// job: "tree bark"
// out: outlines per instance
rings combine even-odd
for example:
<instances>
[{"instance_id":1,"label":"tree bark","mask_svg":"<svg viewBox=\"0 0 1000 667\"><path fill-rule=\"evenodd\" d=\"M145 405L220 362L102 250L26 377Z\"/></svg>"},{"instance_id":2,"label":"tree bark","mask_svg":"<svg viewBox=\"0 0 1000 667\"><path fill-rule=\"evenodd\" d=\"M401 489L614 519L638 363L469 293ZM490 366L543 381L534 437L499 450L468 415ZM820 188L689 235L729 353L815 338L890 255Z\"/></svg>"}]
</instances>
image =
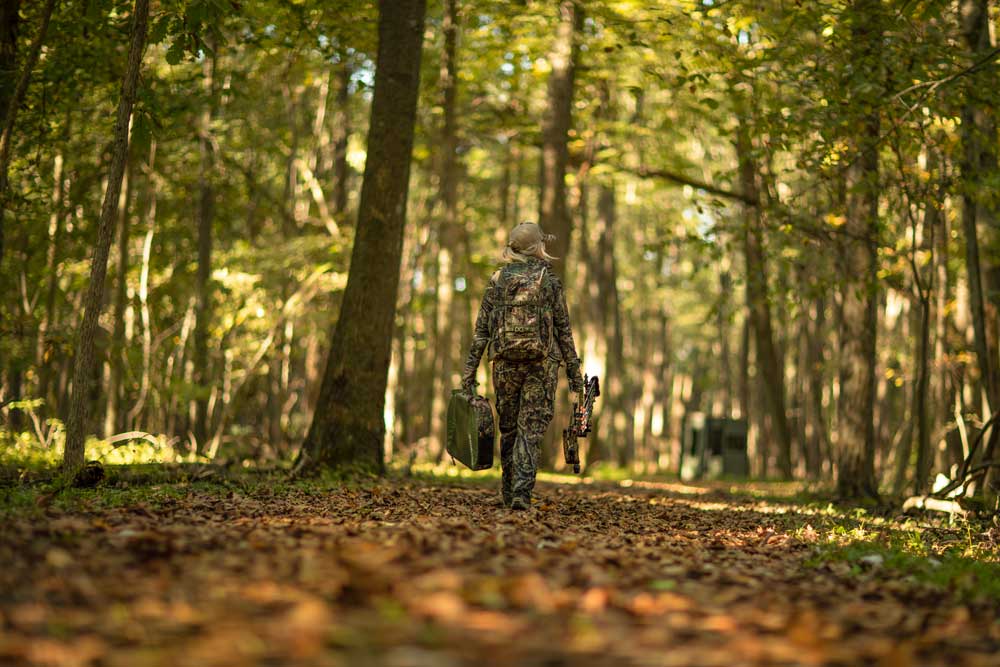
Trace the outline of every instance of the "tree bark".
<instances>
[{"instance_id":1,"label":"tree bark","mask_svg":"<svg viewBox=\"0 0 1000 667\"><path fill-rule=\"evenodd\" d=\"M775 344L768 296L766 259L763 244L761 213L758 206L746 206L743 238L746 266L746 282L747 314L754 337L757 363L766 414L770 417L772 430L777 444L779 472L788 480L792 475L791 452L791 434L786 413L784 373ZM745 121L741 118L737 130L737 149L742 192L758 199L758 171L754 157L750 133Z\"/></svg>"},{"instance_id":2,"label":"tree bark","mask_svg":"<svg viewBox=\"0 0 1000 667\"><path fill-rule=\"evenodd\" d=\"M54 9L57 0L47 0L41 16L41 23L30 48L15 89L6 101L7 105L1 110L5 113L3 129L0 138L0 268L4 259L5 220L9 197L9 168L13 138L17 112L25 97L32 73L38 61ZM16 27L19 3L17 0L4 0L2 12L6 23L0 25L0 30L3 34L0 43L2 50L0 66L16 65Z\"/></svg>"},{"instance_id":3,"label":"tree bark","mask_svg":"<svg viewBox=\"0 0 1000 667\"><path fill-rule=\"evenodd\" d=\"M67 426L64 465L68 470L75 470L84 464L84 448L88 414L88 400L95 363L94 340L102 304L109 252L113 237L118 201L128 153L130 119L135 100L139 75L146 38L149 9L149 0L135 0L133 12L127 67L123 80L116 118L110 170L98 228L98 236L91 264L91 270L74 369L72 398Z\"/></svg>"},{"instance_id":4,"label":"tree bark","mask_svg":"<svg viewBox=\"0 0 1000 667\"><path fill-rule=\"evenodd\" d=\"M551 69L548 81L548 103L542 129L542 159L540 167L540 194L539 223L545 231L557 237L547 250L562 261L556 263L554 268L559 279L565 279L566 273L565 261L569 250L572 225L566 199L565 175L568 162L568 134L571 126L576 66L579 48L576 36L582 24L583 10L576 0L562 0L559 6L559 21L554 42L548 57Z\"/></svg>"},{"instance_id":5,"label":"tree bark","mask_svg":"<svg viewBox=\"0 0 1000 667\"><path fill-rule=\"evenodd\" d=\"M350 63L346 60L346 56L341 56L345 58L340 64L339 71L339 87L337 93L337 111L335 119L334 156L334 176L333 211L339 224L347 211L348 193L349 165L347 161L348 143L350 132L349 86L352 72Z\"/></svg>"},{"instance_id":6,"label":"tree bark","mask_svg":"<svg viewBox=\"0 0 1000 667\"><path fill-rule=\"evenodd\" d=\"M117 275L114 299L113 329L109 357L110 372L108 377L107 402L104 431L107 436L124 430L121 409L123 388L122 381L126 359L125 346L125 314L127 303L128 249L130 233L129 205L134 184L134 160L127 156L127 163L122 192L119 204L118 255Z\"/></svg>"},{"instance_id":7,"label":"tree bark","mask_svg":"<svg viewBox=\"0 0 1000 667\"><path fill-rule=\"evenodd\" d=\"M801 371L807 373L804 402L805 410L805 448L811 453L807 458L807 474L814 479L819 478L822 470L824 455L829 452L829 442L827 422L824 416L823 398L825 357L824 352L824 341L826 334L826 298L821 296L812 300L810 307L810 314L805 325L806 341L806 365Z\"/></svg>"},{"instance_id":8,"label":"tree bark","mask_svg":"<svg viewBox=\"0 0 1000 667\"><path fill-rule=\"evenodd\" d=\"M598 188L597 205L597 273L596 278L601 329L607 352L606 382L608 389L608 412L612 421L609 433L615 456L619 465L625 467L633 461L635 453L634 431L630 426L632 415L630 401L631 393L625 366L625 351L620 299L617 287L617 265L614 253L615 227L617 212L614 182L600 184Z\"/></svg>"},{"instance_id":9,"label":"tree bark","mask_svg":"<svg viewBox=\"0 0 1000 667\"><path fill-rule=\"evenodd\" d=\"M949 244L951 224L948 216L941 216L939 233L935 237L935 298L934 319L935 323L933 365L935 372L932 404L935 412L932 433L943 435L931 443L936 446L944 438L946 445L943 449L939 449L939 468L950 475L952 465L960 465L964 457L952 455L956 451L950 445L944 433L946 424L950 423L953 403L953 387L951 378L949 333L951 329L951 321L947 312L949 300L953 292L951 272L949 270Z\"/></svg>"},{"instance_id":10,"label":"tree bark","mask_svg":"<svg viewBox=\"0 0 1000 667\"><path fill-rule=\"evenodd\" d=\"M461 255L461 232L458 221L457 104L457 40L459 31L456 0L445 0L442 27L444 42L440 74L443 114L440 151L441 158L438 177L443 213L439 227L438 271L436 345L435 361L437 365L433 387L432 410L432 439L440 452L439 457L443 455L446 433L446 401L450 393L455 357L458 346L457 334L460 325L455 292L455 276L461 273L456 269Z\"/></svg>"},{"instance_id":11,"label":"tree bark","mask_svg":"<svg viewBox=\"0 0 1000 667\"><path fill-rule=\"evenodd\" d=\"M734 385L731 358L730 331L731 327L730 316L730 296L732 292L732 278L730 273L728 260L724 257L719 276L720 294L718 304L715 310L719 341L719 360L721 380L721 416L728 419L732 417Z\"/></svg>"},{"instance_id":12,"label":"tree bark","mask_svg":"<svg viewBox=\"0 0 1000 667\"><path fill-rule=\"evenodd\" d=\"M54 158L53 173L54 182L48 233L49 241L46 258L47 284L45 302L45 316L39 331L36 360L39 378L38 396L45 401L47 414L52 415L49 391L53 365L51 357L55 348L49 339L56 324L56 311L55 304L58 287L58 273L57 268L60 262L65 208L64 148L60 146ZM65 140L70 136L70 114L67 113Z\"/></svg>"},{"instance_id":13,"label":"tree bark","mask_svg":"<svg viewBox=\"0 0 1000 667\"><path fill-rule=\"evenodd\" d=\"M206 56L203 65L203 86L208 99L199 121L199 193L197 213L197 235L198 257L196 280L196 318L194 332L194 379L198 391L195 403L194 436L200 452L206 445L210 434L209 415L209 388L212 378L208 355L209 328L211 323L213 290L211 285L213 232L215 195L212 181L215 160L211 132L211 125L215 112L215 80L217 56L214 50Z\"/></svg>"},{"instance_id":14,"label":"tree bark","mask_svg":"<svg viewBox=\"0 0 1000 667\"><path fill-rule=\"evenodd\" d=\"M931 383L931 336L932 302L935 295L936 259L934 255L937 249L936 238L941 232L940 228L943 217L938 206L939 196L945 194L936 189L926 198L923 233L926 238L925 246L930 252L929 270L923 279L915 273L920 309L917 347L916 351L917 377L913 406L916 428L917 462L914 488L917 496L925 490L933 461L931 434L932 425L929 400ZM931 150L928 160L928 169L932 173L939 169L935 153ZM919 266L914 262L913 271L919 272Z\"/></svg>"},{"instance_id":15,"label":"tree bark","mask_svg":"<svg viewBox=\"0 0 1000 667\"><path fill-rule=\"evenodd\" d=\"M878 229L879 162L878 147L880 121L877 111L871 111L861 119L860 135L855 146L857 154L847 170L848 188L847 213L841 241L842 277L840 392L838 404L837 490L842 499L877 497L878 488L874 472L875 436L874 421L878 287L876 249ZM879 66L873 61L880 57L881 30L878 26L879 0L857 0L853 6L855 17L852 34L862 66L876 70ZM855 99L859 107L865 100ZM871 108L878 110L878 105L872 102Z\"/></svg>"},{"instance_id":16,"label":"tree bark","mask_svg":"<svg viewBox=\"0 0 1000 667\"><path fill-rule=\"evenodd\" d=\"M374 471L384 471L383 444L385 425L383 412L399 277L418 89L426 0L379 0L379 42L366 165L360 201L356 237L340 314L331 336L331 346L315 414L298 461L297 469L351 464Z\"/></svg>"},{"instance_id":17,"label":"tree bark","mask_svg":"<svg viewBox=\"0 0 1000 667\"><path fill-rule=\"evenodd\" d=\"M505 230L511 227L510 222L511 217L510 214L511 208L510 203L512 188L512 171L514 159L512 141L512 139L508 139L503 146L503 169L499 192L500 203L499 218L499 225L501 229Z\"/></svg>"},{"instance_id":18,"label":"tree bark","mask_svg":"<svg viewBox=\"0 0 1000 667\"><path fill-rule=\"evenodd\" d=\"M0 0L0 112L2 120L5 126L6 115L10 105L11 95L15 87L17 71L17 42L20 19L19 13L21 0Z\"/></svg>"},{"instance_id":19,"label":"tree bark","mask_svg":"<svg viewBox=\"0 0 1000 667\"><path fill-rule=\"evenodd\" d=\"M140 306L140 315L142 326L142 370L138 398L130 408L126 418L127 424L132 424L142 413L150 392L151 382L153 341L152 334L152 321L149 305L149 278L152 247L155 231L157 199L157 189L154 182L156 149L156 140L151 142L147 161L146 206L145 217L147 230L144 237L139 282L137 294Z\"/></svg>"},{"instance_id":20,"label":"tree bark","mask_svg":"<svg viewBox=\"0 0 1000 667\"><path fill-rule=\"evenodd\" d=\"M990 412L1000 411L1000 359L997 321L1000 316L1000 215L991 183L997 171L996 136L996 121L989 101L981 97L996 90L997 80L994 69L988 68L972 74L966 79L965 100L961 116L961 135L963 154L961 167L963 208L962 221L965 238L969 293L978 365ZM980 59L993 48L990 32L989 0L959 0L959 15L962 33L972 60ZM991 460L1000 438L1000 429L993 428L983 454L984 460ZM990 469L982 489L988 493L997 471Z\"/></svg>"}]
</instances>

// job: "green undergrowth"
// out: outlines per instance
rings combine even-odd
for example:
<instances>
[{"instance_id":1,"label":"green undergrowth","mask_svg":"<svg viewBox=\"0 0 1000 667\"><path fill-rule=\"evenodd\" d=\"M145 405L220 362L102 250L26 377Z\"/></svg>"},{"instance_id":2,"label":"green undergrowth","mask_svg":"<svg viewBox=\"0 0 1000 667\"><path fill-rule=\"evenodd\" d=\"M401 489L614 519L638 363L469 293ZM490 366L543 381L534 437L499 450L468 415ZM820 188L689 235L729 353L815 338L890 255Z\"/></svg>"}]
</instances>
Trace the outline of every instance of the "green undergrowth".
<instances>
[{"instance_id":1,"label":"green undergrowth","mask_svg":"<svg viewBox=\"0 0 1000 667\"><path fill-rule=\"evenodd\" d=\"M814 553L805 564L817 568L827 566L844 575L856 577L898 577L911 582L932 586L968 602L979 600L1000 601L1000 556L995 529L989 523L969 522L948 525L944 519L928 518L922 521L879 518L867 515L864 510L857 509L852 512L828 512L816 522L818 529L809 523L796 530L799 539L815 543Z\"/></svg>"},{"instance_id":2,"label":"green undergrowth","mask_svg":"<svg viewBox=\"0 0 1000 667\"><path fill-rule=\"evenodd\" d=\"M12 514L38 516L50 511L67 512L138 506L153 508L193 495L225 496L238 495L266 498L292 494L319 495L335 489L370 486L383 483L378 477L356 471L332 471L309 477L292 479L287 466L263 468L246 468L213 464L137 464L104 466L105 477L94 488L74 488L56 467L34 468L27 475L22 467L18 476L8 471L0 486L0 517Z\"/></svg>"}]
</instances>

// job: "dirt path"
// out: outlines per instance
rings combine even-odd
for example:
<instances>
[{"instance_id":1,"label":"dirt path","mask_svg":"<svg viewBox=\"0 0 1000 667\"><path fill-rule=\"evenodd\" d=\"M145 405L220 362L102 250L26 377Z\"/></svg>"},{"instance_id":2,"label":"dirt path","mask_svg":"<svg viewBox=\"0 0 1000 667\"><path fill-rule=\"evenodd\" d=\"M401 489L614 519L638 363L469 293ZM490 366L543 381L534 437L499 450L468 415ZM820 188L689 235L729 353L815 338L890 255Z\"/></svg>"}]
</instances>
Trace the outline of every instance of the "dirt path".
<instances>
[{"instance_id":1,"label":"dirt path","mask_svg":"<svg viewBox=\"0 0 1000 667\"><path fill-rule=\"evenodd\" d=\"M949 600L939 591L884 571L857 577L835 565L805 565L814 552L806 525L812 518L783 507L710 495L684 495L669 485L640 488L540 485L541 504L531 512L515 513L492 506L494 491L478 486L387 483L381 486L322 492L299 489L242 493L185 492L137 507L58 512L50 508L42 518L4 520L0 527L0 665L204 666L255 665L385 665L407 667L466 665L877 665L887 667L918 665L1000 665L1000 628L997 605L970 607Z\"/></svg>"}]
</instances>

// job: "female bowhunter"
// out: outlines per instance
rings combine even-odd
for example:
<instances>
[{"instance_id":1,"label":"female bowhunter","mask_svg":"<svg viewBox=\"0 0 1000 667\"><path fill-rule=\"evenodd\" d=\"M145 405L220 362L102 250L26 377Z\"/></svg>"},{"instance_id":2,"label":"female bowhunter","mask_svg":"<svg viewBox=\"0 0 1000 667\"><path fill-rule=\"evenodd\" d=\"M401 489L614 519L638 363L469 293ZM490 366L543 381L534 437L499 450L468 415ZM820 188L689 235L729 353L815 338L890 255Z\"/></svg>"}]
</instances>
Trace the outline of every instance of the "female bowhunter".
<instances>
[{"instance_id":1,"label":"female bowhunter","mask_svg":"<svg viewBox=\"0 0 1000 667\"><path fill-rule=\"evenodd\" d=\"M463 373L462 386L471 395L475 395L476 373L484 351L489 345L501 437L502 497L504 505L516 509L529 509L535 480L541 440L553 416L559 365L564 361L571 390L578 395L583 391L583 380L573 338L562 283L552 272L550 262L555 259L547 254L545 244L556 238L546 234L536 223L523 222L513 229L503 253L505 265L493 274L486 289L476 322L474 336Z\"/></svg>"}]
</instances>

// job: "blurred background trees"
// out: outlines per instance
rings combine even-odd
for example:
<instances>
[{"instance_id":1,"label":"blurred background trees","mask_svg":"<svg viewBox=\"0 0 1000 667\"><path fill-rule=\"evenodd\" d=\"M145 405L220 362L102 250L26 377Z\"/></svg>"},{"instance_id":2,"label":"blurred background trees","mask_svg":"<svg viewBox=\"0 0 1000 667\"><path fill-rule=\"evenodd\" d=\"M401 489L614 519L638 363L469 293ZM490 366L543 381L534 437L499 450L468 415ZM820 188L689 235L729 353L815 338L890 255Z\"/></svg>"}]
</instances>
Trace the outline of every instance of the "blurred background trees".
<instances>
[{"instance_id":1,"label":"blurred background trees","mask_svg":"<svg viewBox=\"0 0 1000 667\"><path fill-rule=\"evenodd\" d=\"M384 412L386 460L443 459L442 410L467 348L474 310L510 227L522 219L540 220L555 231L578 344L588 371L601 375L605 390L586 465L621 465L643 472L676 469L683 426L691 412L748 418L754 475L836 479L844 496L872 495L878 488L925 491L935 476L992 460L997 436L975 437L1000 402L1000 180L997 169L997 5L987 0L821 0L813 2L666 0L660 2L433 0L428 4L395 319L391 347ZM347 279L359 208L376 64L378 8L374 2L154 0L136 101L95 348L86 432L113 443L142 436L179 455L260 461L293 458L312 421ZM0 74L5 108L25 67L32 72L11 133L0 291L0 374L4 448L60 446L100 213L113 155L113 117L126 64L134 3L121 0L57 1L36 64L30 47L45 18L46 4L7 0L0 11ZM545 454L558 467L553 429ZM391 256L389 236L373 248Z\"/></svg>"}]
</instances>

